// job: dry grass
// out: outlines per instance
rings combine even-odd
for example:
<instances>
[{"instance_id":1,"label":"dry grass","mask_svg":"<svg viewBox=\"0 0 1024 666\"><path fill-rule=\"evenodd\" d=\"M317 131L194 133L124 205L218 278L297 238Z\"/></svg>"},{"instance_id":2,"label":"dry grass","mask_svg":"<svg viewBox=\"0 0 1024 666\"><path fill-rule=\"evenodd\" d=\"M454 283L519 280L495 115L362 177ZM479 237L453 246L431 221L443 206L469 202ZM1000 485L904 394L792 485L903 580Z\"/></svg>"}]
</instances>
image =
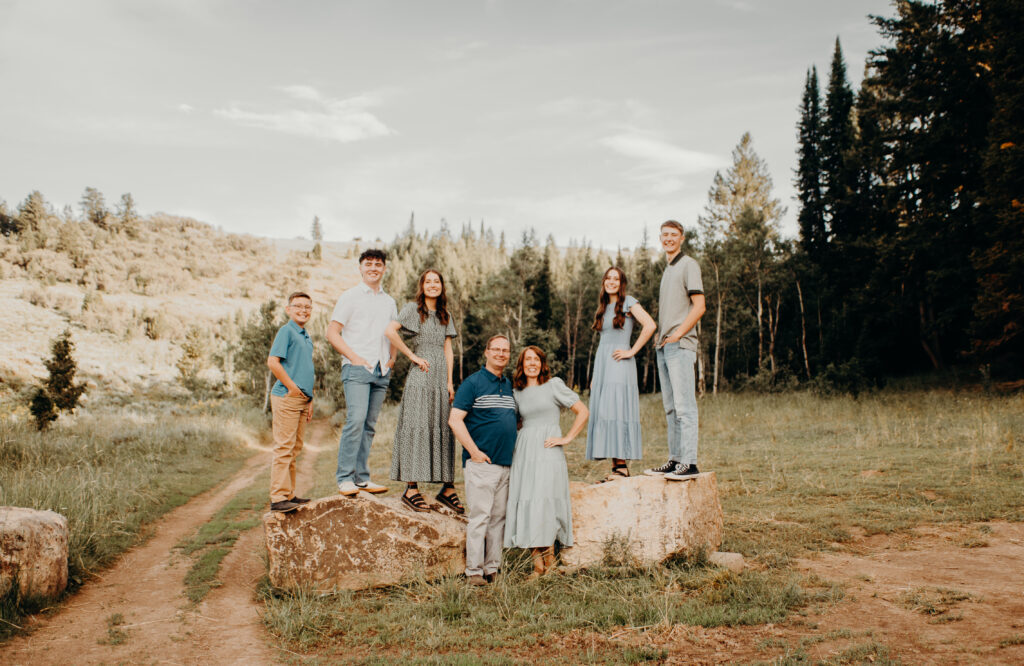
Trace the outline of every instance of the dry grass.
<instances>
[{"instance_id":1,"label":"dry grass","mask_svg":"<svg viewBox=\"0 0 1024 666\"><path fill-rule=\"evenodd\" d=\"M80 416L41 433L27 424L0 418L0 504L56 511L69 519L69 572L72 590L144 536L147 524L230 475L247 456L243 443L251 429L244 422L254 419L249 411L241 418L229 416L234 407L196 406L131 417L113 411ZM0 604L4 619L13 623L22 611L38 605L32 600L9 599Z\"/></svg>"},{"instance_id":2,"label":"dry grass","mask_svg":"<svg viewBox=\"0 0 1024 666\"><path fill-rule=\"evenodd\" d=\"M636 629L680 623L710 626L779 621L795 608L812 600L833 604L843 592L794 575L788 566L792 558L817 550L840 548L857 527L867 533L905 531L922 524L1024 519L1024 399L1020 396L994 396L981 393L888 390L853 398L796 393L780 395L725 395L701 399L701 469L716 472L726 519L723 550L740 551L762 569L738 577L701 566L594 570L525 585L526 555L512 550L506 556L507 578L480 594L470 594L458 577L432 582L421 581L380 591L331 595L266 593L267 623L286 643L319 653L352 655L357 646L368 645L411 660L443 652L447 663L472 663L486 654L497 662L570 631L627 626ZM646 458L629 466L634 475L667 459L664 419L659 396L642 397ZM373 478L399 492L402 484L387 480L397 406L384 406L370 460ZM583 437L566 448L572 479L592 482L605 475L607 462L585 461ZM891 663L886 647L870 641L837 656L833 663ZM334 455L321 455L316 474L316 495L334 493ZM806 663L802 645L775 663ZM330 441L317 443L336 448L340 422ZM620 664L630 655L605 655ZM937 615L955 622L955 612Z\"/></svg>"}]
</instances>

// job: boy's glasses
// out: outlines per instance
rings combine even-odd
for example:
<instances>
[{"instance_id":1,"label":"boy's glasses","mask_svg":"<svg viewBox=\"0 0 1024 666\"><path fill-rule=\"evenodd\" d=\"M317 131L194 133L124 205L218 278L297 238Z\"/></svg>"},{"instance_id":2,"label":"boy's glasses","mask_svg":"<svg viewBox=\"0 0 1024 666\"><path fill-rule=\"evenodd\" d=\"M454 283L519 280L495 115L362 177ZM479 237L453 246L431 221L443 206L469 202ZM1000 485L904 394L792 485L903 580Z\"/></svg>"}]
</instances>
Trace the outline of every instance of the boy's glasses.
<instances>
[{"instance_id":1,"label":"boy's glasses","mask_svg":"<svg viewBox=\"0 0 1024 666\"><path fill-rule=\"evenodd\" d=\"M310 311L312 310L312 306L304 305L290 305L292 306L287 306L295 310L302 311Z\"/></svg>"}]
</instances>

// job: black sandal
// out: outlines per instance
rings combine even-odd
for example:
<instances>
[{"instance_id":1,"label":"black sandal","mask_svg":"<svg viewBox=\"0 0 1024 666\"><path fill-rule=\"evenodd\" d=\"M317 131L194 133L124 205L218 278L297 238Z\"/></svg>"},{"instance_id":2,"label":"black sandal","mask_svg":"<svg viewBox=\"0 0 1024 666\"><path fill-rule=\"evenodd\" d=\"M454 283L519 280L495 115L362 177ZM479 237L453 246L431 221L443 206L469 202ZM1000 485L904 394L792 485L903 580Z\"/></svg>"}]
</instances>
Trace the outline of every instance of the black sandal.
<instances>
[{"instance_id":1,"label":"black sandal","mask_svg":"<svg viewBox=\"0 0 1024 666\"><path fill-rule=\"evenodd\" d=\"M619 464L617 465L613 465L611 473L598 483L603 483L613 481L618 477L626 478L630 478L627 464Z\"/></svg>"},{"instance_id":2,"label":"black sandal","mask_svg":"<svg viewBox=\"0 0 1024 666\"><path fill-rule=\"evenodd\" d=\"M426 512L430 510L423 496L418 492L410 496L404 493L401 495L401 502L411 509L418 512Z\"/></svg>"},{"instance_id":3,"label":"black sandal","mask_svg":"<svg viewBox=\"0 0 1024 666\"><path fill-rule=\"evenodd\" d=\"M458 514L464 514L465 510L460 501L459 497L454 492L449 495L444 494L444 489L434 498L439 502L443 504L454 511Z\"/></svg>"}]
</instances>

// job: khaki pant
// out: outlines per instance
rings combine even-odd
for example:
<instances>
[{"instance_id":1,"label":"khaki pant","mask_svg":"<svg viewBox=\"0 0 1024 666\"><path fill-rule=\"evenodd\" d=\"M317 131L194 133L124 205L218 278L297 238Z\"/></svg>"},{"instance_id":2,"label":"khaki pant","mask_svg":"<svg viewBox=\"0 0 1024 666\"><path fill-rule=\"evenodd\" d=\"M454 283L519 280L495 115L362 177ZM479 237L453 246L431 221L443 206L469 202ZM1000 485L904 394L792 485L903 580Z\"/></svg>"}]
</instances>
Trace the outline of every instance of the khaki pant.
<instances>
[{"instance_id":1,"label":"khaki pant","mask_svg":"<svg viewBox=\"0 0 1024 666\"><path fill-rule=\"evenodd\" d=\"M464 483L468 508L466 547L466 576L487 575L497 572L501 565L509 481L510 467L500 465L467 461L464 470Z\"/></svg>"},{"instance_id":2,"label":"khaki pant","mask_svg":"<svg viewBox=\"0 0 1024 666\"><path fill-rule=\"evenodd\" d=\"M303 439L306 423L306 415L310 400L307 396L295 397L271 395L271 403L273 415L272 428L274 443L271 470L271 485L270 492L271 502L288 500L295 496L296 470L296 458L303 445Z\"/></svg>"}]
</instances>

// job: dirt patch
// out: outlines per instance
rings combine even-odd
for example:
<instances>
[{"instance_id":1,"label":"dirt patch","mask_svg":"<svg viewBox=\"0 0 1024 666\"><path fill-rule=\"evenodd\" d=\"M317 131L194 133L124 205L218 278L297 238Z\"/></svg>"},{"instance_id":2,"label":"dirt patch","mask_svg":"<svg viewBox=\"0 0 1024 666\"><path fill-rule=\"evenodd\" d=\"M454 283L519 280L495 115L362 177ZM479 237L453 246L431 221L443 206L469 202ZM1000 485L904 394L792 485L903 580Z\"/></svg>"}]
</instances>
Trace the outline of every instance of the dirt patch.
<instances>
[{"instance_id":1,"label":"dirt patch","mask_svg":"<svg viewBox=\"0 0 1024 666\"><path fill-rule=\"evenodd\" d=\"M173 547L207 521L237 493L248 486L270 461L270 448L254 447L260 449L233 478L218 488L198 496L161 519L153 527L154 536L144 544L127 552L120 561L82 589L53 617L29 619L32 634L13 639L2 648L2 663L19 664L170 663L182 664L276 664L279 651L270 644L263 628L253 590L265 569L262 556L262 526L244 533L224 560L218 578L223 583L198 606L193 608L183 595L183 579L192 562ZM309 433L310 442L299 459L298 482L301 491L311 487L313 463L321 441L328 441L329 427L325 422L315 422Z\"/></svg>"},{"instance_id":2,"label":"dirt patch","mask_svg":"<svg viewBox=\"0 0 1024 666\"><path fill-rule=\"evenodd\" d=\"M841 551L797 562L799 571L844 585L846 597L832 606L809 607L783 624L744 628L655 627L643 632L627 629L605 635L583 632L566 635L558 646L544 646L551 657L559 650L599 655L608 650L666 651L665 663L709 664L766 661L802 653L811 660L840 658L841 663L866 663L878 660L887 650L889 658L916 664L1024 664L1024 631L1024 523L987 523L960 528L936 527L921 528L909 535L874 535L857 538Z\"/></svg>"},{"instance_id":3,"label":"dirt patch","mask_svg":"<svg viewBox=\"0 0 1024 666\"><path fill-rule=\"evenodd\" d=\"M873 639L890 647L900 658L912 663L1024 663L1024 645L999 644L1024 635L1024 523L988 523L952 530L934 527L917 529L912 539L897 537L870 537L870 545L853 543L858 552L831 554L800 562L800 568L826 579L842 582L846 588L846 599L816 619L821 632L839 630L870 631Z\"/></svg>"}]
</instances>

